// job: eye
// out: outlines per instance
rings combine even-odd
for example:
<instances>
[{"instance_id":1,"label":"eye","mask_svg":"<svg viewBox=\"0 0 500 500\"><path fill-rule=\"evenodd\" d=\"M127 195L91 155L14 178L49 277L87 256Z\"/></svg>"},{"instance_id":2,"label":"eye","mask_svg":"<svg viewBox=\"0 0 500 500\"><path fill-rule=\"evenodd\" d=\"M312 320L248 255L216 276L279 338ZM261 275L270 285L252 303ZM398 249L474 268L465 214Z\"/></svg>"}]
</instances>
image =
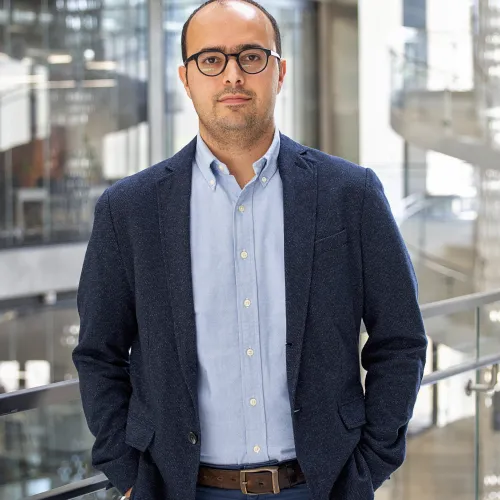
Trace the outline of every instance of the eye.
<instances>
[{"instance_id":1,"label":"eye","mask_svg":"<svg viewBox=\"0 0 500 500\"><path fill-rule=\"evenodd\" d=\"M262 58L261 54L257 53L247 53L243 55L243 57L244 61L252 63L259 62Z\"/></svg>"},{"instance_id":2,"label":"eye","mask_svg":"<svg viewBox=\"0 0 500 500\"><path fill-rule=\"evenodd\" d=\"M202 62L203 64L212 65L220 63L220 58L216 56L207 56L202 59Z\"/></svg>"}]
</instances>

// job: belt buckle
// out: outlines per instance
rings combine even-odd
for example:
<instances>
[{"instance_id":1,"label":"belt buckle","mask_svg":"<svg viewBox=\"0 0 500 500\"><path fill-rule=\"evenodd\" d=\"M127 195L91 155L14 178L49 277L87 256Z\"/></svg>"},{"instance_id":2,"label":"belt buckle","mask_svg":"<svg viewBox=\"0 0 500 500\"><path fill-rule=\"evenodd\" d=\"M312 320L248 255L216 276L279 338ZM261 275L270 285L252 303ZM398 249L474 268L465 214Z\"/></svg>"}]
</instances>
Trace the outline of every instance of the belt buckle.
<instances>
[{"instance_id":1,"label":"belt buckle","mask_svg":"<svg viewBox=\"0 0 500 500\"><path fill-rule=\"evenodd\" d=\"M252 495L258 495L254 493L248 493L247 487L248 481L247 483L246 473L263 472L271 472L272 476L273 493L276 494L280 493L279 478L278 474L279 468L278 466L271 466L267 467L264 467L252 469L240 470L240 484L241 490L243 494Z\"/></svg>"}]
</instances>

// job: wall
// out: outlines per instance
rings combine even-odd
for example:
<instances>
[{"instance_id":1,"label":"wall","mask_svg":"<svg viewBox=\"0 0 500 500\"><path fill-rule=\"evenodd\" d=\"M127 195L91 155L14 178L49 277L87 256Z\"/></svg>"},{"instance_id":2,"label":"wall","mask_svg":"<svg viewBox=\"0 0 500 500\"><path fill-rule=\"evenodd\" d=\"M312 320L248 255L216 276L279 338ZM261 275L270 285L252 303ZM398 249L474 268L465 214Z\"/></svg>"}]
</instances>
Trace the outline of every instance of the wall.
<instances>
[{"instance_id":1,"label":"wall","mask_svg":"<svg viewBox=\"0 0 500 500\"><path fill-rule=\"evenodd\" d=\"M404 140L392 130L390 123L391 71L390 48L402 45L400 38L403 17L401 0L384 0L382 9L381 3L370 0L360 0L358 9L359 23L359 82L360 106L359 114L360 134L360 164L373 168L382 181L392 209L397 217L401 212L404 193L403 164L404 150Z\"/></svg>"},{"instance_id":2,"label":"wall","mask_svg":"<svg viewBox=\"0 0 500 500\"><path fill-rule=\"evenodd\" d=\"M0 300L10 299L43 294L49 291L71 291L77 288L87 243L53 245L44 247L26 248L11 250L0 251Z\"/></svg>"}]
</instances>

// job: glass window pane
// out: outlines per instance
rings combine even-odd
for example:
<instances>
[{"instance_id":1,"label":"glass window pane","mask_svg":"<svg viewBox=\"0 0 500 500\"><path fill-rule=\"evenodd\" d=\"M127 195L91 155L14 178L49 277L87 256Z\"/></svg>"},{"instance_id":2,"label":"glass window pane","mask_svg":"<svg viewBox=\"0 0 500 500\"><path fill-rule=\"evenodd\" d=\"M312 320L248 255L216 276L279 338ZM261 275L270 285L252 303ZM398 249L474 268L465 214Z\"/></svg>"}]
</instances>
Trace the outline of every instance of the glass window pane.
<instances>
[{"instance_id":1,"label":"glass window pane","mask_svg":"<svg viewBox=\"0 0 500 500\"><path fill-rule=\"evenodd\" d=\"M0 24L0 211L0 248L20 245L87 240L91 229L95 202L105 188L118 179L148 167L147 82L148 59L147 26L147 3L143 1L89 0L82 1L60 0L51 2L12 0L5 3L12 24Z\"/></svg>"},{"instance_id":2,"label":"glass window pane","mask_svg":"<svg viewBox=\"0 0 500 500\"><path fill-rule=\"evenodd\" d=\"M80 322L74 299L60 302L57 306L40 306L36 308L6 312L0 316L0 392L10 392L21 389L77 378L77 373L72 360L72 352L78 341L79 327Z\"/></svg>"},{"instance_id":3,"label":"glass window pane","mask_svg":"<svg viewBox=\"0 0 500 500\"><path fill-rule=\"evenodd\" d=\"M22 498L33 495L67 484L100 474L91 465L91 450L94 440L88 429L80 400L63 404L52 405L37 409L0 417L0 498Z\"/></svg>"}]
</instances>

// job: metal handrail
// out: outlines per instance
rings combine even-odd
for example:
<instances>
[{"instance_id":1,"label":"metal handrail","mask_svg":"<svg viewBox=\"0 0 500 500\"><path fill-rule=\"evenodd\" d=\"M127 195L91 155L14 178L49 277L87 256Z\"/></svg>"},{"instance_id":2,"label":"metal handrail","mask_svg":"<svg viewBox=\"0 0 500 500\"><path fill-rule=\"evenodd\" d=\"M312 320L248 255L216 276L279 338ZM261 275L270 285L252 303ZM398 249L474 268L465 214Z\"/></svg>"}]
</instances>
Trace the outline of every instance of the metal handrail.
<instances>
[{"instance_id":1,"label":"metal handrail","mask_svg":"<svg viewBox=\"0 0 500 500\"><path fill-rule=\"evenodd\" d=\"M472 371L476 371L480 369L495 365L500 363L500 353L495 353L497 354L482 357L477 360L460 363L449 368L437 371L423 377L421 385L424 386L437 384L439 382L452 377Z\"/></svg>"},{"instance_id":2,"label":"metal handrail","mask_svg":"<svg viewBox=\"0 0 500 500\"><path fill-rule=\"evenodd\" d=\"M454 298L444 300L422 305L421 307L421 311L423 318L430 318L440 316L444 316L473 309L495 302L500 301L500 290L494 290L496 291L485 292L481 292Z\"/></svg>"},{"instance_id":3,"label":"metal handrail","mask_svg":"<svg viewBox=\"0 0 500 500\"><path fill-rule=\"evenodd\" d=\"M47 385L26 389L19 390L11 393L0 394L0 416L16 413L54 404L59 404L80 399L79 383L79 379L72 380L54 383Z\"/></svg>"},{"instance_id":4,"label":"metal handrail","mask_svg":"<svg viewBox=\"0 0 500 500\"><path fill-rule=\"evenodd\" d=\"M0 415L10 414L33 409L52 404L58 404L74 400L78 400L80 397L78 378L73 380L60 382L44 386L21 390L0 395ZM444 316L473 309L495 302L500 301L500 290L477 293L444 300L422 305L420 309L423 317L426 319L440 316ZM477 363L482 362L479 359Z\"/></svg>"},{"instance_id":5,"label":"metal handrail","mask_svg":"<svg viewBox=\"0 0 500 500\"><path fill-rule=\"evenodd\" d=\"M109 485L109 480L103 473L83 480L78 481L32 496L25 498L25 500L71 500L77 497L103 490Z\"/></svg>"}]
</instances>

